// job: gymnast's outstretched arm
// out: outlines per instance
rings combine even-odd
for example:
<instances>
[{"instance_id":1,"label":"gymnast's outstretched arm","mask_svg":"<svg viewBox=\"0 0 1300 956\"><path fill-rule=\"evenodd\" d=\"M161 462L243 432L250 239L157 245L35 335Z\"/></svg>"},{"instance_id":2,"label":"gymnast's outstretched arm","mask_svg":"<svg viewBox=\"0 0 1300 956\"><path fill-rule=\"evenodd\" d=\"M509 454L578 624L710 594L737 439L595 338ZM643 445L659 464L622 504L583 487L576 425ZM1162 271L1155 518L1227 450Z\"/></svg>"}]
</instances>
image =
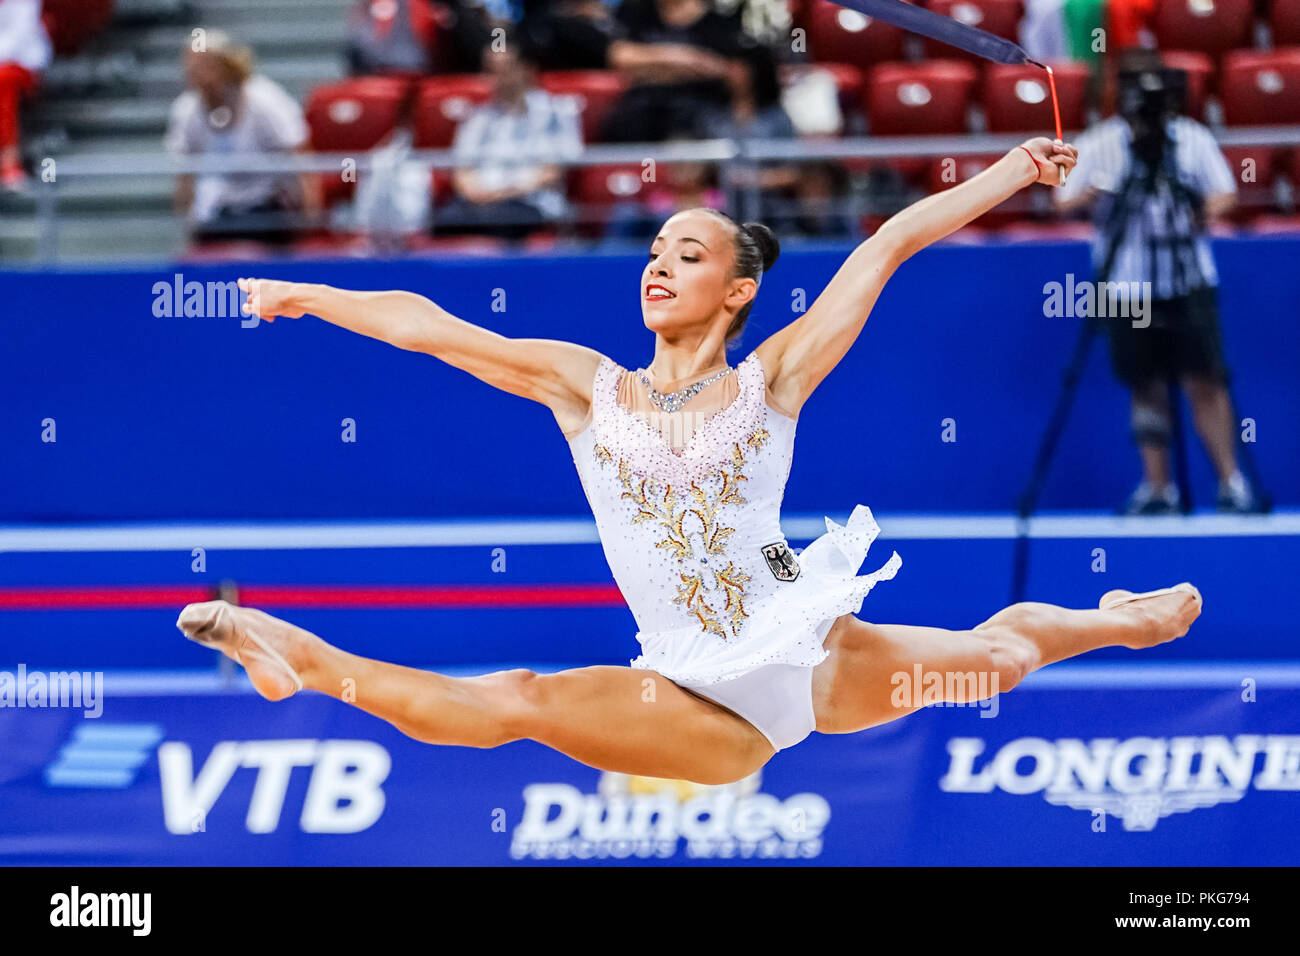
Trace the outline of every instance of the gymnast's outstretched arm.
<instances>
[{"instance_id":1,"label":"gymnast's outstretched arm","mask_svg":"<svg viewBox=\"0 0 1300 956\"><path fill-rule=\"evenodd\" d=\"M351 291L320 284L246 278L239 280L239 286L249 297L244 310L266 320L314 315L328 322L406 350L427 353L499 389L548 405L562 425L583 418L590 401L590 388L602 353L578 344L552 339L507 337L454 316L424 296L405 291Z\"/></svg>"},{"instance_id":2,"label":"gymnast's outstretched arm","mask_svg":"<svg viewBox=\"0 0 1300 956\"><path fill-rule=\"evenodd\" d=\"M1012 150L987 169L963 183L919 201L895 215L851 253L806 313L773 335L757 348L775 390L777 380L785 401L795 413L853 345L889 277L911 255L962 227L1032 183L1058 184L1062 173L1072 168L1078 155L1071 146L1040 136Z\"/></svg>"}]
</instances>

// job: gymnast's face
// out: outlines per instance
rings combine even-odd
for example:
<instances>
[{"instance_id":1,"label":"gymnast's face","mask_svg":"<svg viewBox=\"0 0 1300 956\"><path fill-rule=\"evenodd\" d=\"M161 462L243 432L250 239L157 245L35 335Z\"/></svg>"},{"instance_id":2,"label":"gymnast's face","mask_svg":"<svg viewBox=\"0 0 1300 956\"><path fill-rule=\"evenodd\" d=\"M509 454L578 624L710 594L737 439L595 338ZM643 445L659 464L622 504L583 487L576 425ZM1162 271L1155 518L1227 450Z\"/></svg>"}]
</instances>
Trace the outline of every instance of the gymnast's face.
<instances>
[{"instance_id":1,"label":"gymnast's face","mask_svg":"<svg viewBox=\"0 0 1300 956\"><path fill-rule=\"evenodd\" d=\"M753 294L754 280L733 278L734 248L726 222L719 217L705 212L690 210L676 214L667 220L652 243L641 284L643 317L646 327L655 333L669 337L719 321L726 325L734 314Z\"/></svg>"}]
</instances>

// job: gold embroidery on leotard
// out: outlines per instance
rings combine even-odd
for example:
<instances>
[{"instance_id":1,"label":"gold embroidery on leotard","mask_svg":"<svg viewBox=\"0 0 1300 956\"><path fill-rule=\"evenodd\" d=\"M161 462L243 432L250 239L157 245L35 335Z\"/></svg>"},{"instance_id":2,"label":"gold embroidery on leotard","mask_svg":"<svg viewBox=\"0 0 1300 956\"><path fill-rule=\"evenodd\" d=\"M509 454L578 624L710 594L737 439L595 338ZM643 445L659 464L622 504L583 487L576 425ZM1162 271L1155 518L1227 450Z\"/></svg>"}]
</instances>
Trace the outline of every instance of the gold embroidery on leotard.
<instances>
[{"instance_id":1,"label":"gold embroidery on leotard","mask_svg":"<svg viewBox=\"0 0 1300 956\"><path fill-rule=\"evenodd\" d=\"M632 518L633 525L654 520L666 533L654 546L669 550L679 562L690 563L714 557L727 557L727 546L736 529L723 524L720 511L725 505L746 505L739 483L748 480L743 471L746 464L746 449L759 450L770 437L768 430L757 428L742 443L733 443L729 462L707 476L717 481L717 491L712 493L695 480L690 483L690 503L678 501L671 484L664 484L662 497L658 493L659 484L653 476L640 477L634 474L625 459L619 458L618 475L624 489L620 497L630 499L636 510ZM729 558L726 568L713 569L717 587L706 587L704 575L694 568L680 572L681 583L672 602L682 605L699 620L703 632L716 634L725 640L736 635L748 616L744 602L746 587L751 578ZM683 521L692 514L700 523L704 555L696 555ZM604 446L596 444L596 458L602 465L613 457ZM720 613L705 599L710 596L722 596L724 604Z\"/></svg>"}]
</instances>

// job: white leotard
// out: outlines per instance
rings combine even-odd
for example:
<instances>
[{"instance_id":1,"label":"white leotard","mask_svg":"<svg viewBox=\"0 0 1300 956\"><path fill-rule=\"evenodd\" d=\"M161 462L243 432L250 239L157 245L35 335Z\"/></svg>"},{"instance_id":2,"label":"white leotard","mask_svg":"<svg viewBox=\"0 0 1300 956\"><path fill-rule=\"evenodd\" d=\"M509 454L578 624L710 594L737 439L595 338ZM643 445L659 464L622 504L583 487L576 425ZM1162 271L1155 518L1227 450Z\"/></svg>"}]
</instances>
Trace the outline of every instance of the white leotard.
<instances>
[{"instance_id":1,"label":"white leotard","mask_svg":"<svg viewBox=\"0 0 1300 956\"><path fill-rule=\"evenodd\" d=\"M865 576L856 574L878 529L867 507L858 504L844 527L826 518L827 532L795 556L780 529L780 508L792 461L796 420L769 405L763 366L753 351L728 376L708 386L672 415L653 409L638 378L605 356L600 360L593 384L591 414L568 442L613 575L637 623L642 653L631 666L651 669L684 686L705 686L733 679L769 663L814 666L827 657L821 643L830 620L858 610L876 581L893 577L902 562L896 552L882 568ZM707 379L713 369L683 382Z\"/></svg>"}]
</instances>

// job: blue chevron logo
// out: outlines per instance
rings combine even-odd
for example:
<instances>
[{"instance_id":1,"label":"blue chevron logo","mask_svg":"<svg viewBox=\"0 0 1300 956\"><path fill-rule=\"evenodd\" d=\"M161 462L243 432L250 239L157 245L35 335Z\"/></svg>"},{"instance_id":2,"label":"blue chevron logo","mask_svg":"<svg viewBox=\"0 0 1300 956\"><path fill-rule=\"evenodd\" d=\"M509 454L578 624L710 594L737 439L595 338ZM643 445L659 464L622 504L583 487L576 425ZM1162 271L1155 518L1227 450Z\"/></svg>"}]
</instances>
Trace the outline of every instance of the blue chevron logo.
<instances>
[{"instance_id":1,"label":"blue chevron logo","mask_svg":"<svg viewBox=\"0 0 1300 956\"><path fill-rule=\"evenodd\" d=\"M135 781L140 768L164 736L163 728L156 724L106 723L97 722L80 724L73 734L71 740L60 749L57 759L46 768L44 778L48 787L110 788L117 789L128 787Z\"/></svg>"}]
</instances>

